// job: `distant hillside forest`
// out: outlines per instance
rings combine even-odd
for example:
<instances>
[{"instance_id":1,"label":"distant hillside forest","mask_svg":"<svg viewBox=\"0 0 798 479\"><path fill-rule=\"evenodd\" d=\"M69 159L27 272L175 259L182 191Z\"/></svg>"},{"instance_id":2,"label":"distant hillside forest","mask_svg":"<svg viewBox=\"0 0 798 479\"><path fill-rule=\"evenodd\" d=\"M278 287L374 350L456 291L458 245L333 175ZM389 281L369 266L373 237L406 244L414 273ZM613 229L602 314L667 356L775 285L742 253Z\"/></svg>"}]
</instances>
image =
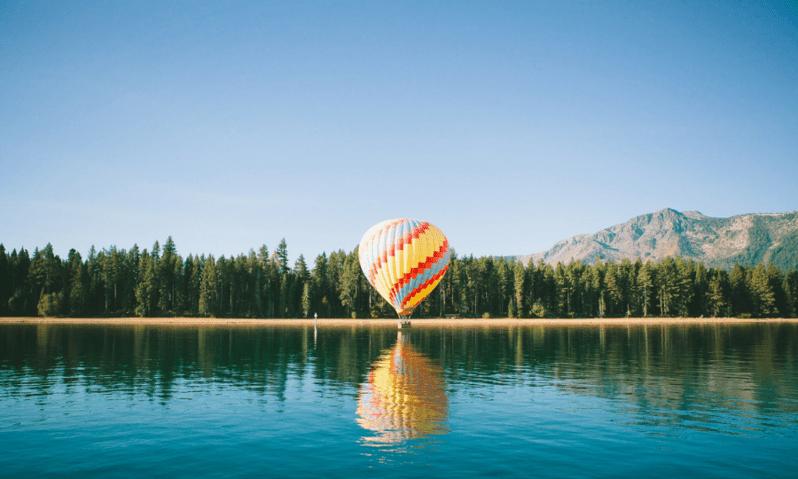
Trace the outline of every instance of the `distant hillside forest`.
<instances>
[{"instance_id":1,"label":"distant hillside forest","mask_svg":"<svg viewBox=\"0 0 798 479\"><path fill-rule=\"evenodd\" d=\"M310 268L301 254L292 267L287 262L287 245L283 239L272 254L264 244L258 251L227 258L209 255L180 257L170 236L162 248L157 241L150 251L134 246L129 250L112 248L96 251L93 246L85 260L72 248L65 260L54 254L51 244L30 254L24 248L8 254L0 243L0 316L60 316L79 317L158 316L268 318L330 318L396 317L396 313L368 283L359 266L357 249L348 253L342 250L318 255ZM798 313L798 270L783 271L771 263L750 267L735 265L730 270L707 268L701 263L671 257L657 263L623 260L618 264L600 261L594 267L577 261L554 267L540 262L527 268L512 258L458 256L453 252L448 271L439 285L418 307L412 317L442 317L450 314L465 317L630 317L659 316L686 317L795 317Z\"/></svg>"}]
</instances>

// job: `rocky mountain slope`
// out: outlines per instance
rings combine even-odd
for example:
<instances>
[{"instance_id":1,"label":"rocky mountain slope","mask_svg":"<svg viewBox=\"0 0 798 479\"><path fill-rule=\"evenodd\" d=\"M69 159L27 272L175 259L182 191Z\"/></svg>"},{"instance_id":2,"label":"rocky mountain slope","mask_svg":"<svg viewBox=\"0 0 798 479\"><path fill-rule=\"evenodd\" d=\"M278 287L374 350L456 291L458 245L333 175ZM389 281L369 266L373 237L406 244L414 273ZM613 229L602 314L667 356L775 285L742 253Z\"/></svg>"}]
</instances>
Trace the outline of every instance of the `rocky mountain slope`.
<instances>
[{"instance_id":1,"label":"rocky mountain slope","mask_svg":"<svg viewBox=\"0 0 798 479\"><path fill-rule=\"evenodd\" d=\"M578 235L559 242L547 251L517 257L526 265L531 260L536 264L541 260L554 266L558 261L566 264L575 259L593 265L599 257L616 262L626 258L634 261L638 258L655 262L670 256L680 256L702 262L708 267L729 268L735 264L754 265L760 262L773 262L783 270L798 268L798 211L775 214L747 214L724 218L709 217L697 212L681 212L671 209L663 209L656 212L636 217L625 223L616 225L593 234Z\"/></svg>"}]
</instances>

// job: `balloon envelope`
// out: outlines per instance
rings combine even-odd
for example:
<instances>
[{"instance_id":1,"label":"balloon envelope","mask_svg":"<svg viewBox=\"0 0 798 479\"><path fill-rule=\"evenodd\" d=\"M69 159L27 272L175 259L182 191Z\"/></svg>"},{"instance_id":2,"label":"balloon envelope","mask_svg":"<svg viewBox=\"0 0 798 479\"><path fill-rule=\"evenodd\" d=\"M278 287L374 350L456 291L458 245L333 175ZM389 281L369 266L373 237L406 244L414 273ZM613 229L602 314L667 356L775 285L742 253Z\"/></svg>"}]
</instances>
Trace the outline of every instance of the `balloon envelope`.
<instances>
[{"instance_id":1,"label":"balloon envelope","mask_svg":"<svg viewBox=\"0 0 798 479\"><path fill-rule=\"evenodd\" d=\"M382 222L369 229L363 237L359 246L359 259L362 270L370 283L396 310L400 316L407 315L436 287L443 277L448 267L450 256L448 240L439 229L427 222L410 219L396 219Z\"/></svg>"}]
</instances>

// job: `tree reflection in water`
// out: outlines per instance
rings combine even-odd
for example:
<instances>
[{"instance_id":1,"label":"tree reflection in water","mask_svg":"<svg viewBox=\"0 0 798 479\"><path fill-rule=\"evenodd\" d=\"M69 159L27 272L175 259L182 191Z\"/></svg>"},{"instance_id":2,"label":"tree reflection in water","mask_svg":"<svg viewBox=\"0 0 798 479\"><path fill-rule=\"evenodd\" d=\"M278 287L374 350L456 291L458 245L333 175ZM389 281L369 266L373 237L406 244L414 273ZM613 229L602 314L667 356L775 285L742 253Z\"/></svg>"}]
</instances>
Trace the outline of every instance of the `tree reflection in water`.
<instances>
[{"instance_id":1,"label":"tree reflection in water","mask_svg":"<svg viewBox=\"0 0 798 479\"><path fill-rule=\"evenodd\" d=\"M358 422L363 428L376 435L362 437L365 445L381 447L398 445L410 439L417 439L449 432L447 427L448 403L442 370L426 357L415 350L408 339L408 335L398 331L398 338L393 348L385 350L379 359L375 361L365 383L361 385L357 410Z\"/></svg>"}]
</instances>

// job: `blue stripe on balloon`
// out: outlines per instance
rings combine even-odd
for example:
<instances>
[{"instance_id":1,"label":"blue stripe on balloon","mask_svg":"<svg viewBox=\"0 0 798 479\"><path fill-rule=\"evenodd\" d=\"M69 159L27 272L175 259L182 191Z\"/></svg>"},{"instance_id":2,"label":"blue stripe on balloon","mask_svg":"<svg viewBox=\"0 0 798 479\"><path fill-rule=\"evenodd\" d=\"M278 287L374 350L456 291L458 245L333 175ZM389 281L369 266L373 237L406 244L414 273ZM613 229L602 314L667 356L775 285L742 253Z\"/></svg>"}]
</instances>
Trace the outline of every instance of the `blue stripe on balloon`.
<instances>
[{"instance_id":1,"label":"blue stripe on balloon","mask_svg":"<svg viewBox=\"0 0 798 479\"><path fill-rule=\"evenodd\" d=\"M421 275L417 275L416 279L411 279L409 283L400 288L395 301L395 305L399 307L408 295L419 286L431 278L438 273L448 264L450 256L448 249L443 258L439 258L430 268L425 270Z\"/></svg>"}]
</instances>

